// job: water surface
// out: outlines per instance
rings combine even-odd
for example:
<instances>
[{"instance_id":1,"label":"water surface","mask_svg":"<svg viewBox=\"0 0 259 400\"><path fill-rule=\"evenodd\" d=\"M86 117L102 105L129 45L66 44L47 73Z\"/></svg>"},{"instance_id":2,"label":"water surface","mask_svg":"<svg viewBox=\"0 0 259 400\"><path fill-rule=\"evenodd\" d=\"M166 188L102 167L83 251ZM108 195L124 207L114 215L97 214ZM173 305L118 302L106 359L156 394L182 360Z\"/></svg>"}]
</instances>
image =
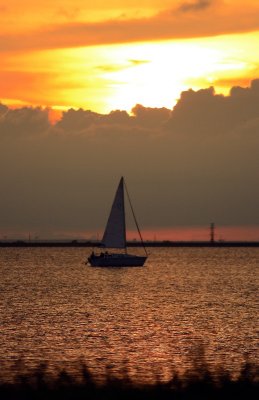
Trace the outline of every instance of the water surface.
<instances>
[{"instance_id":1,"label":"water surface","mask_svg":"<svg viewBox=\"0 0 259 400\"><path fill-rule=\"evenodd\" d=\"M69 367L81 360L85 361L94 374L101 376L107 366L119 375L127 367L127 373L135 379L152 380L156 375L166 379L171 373L172 367L181 371L189 367L195 357L197 362L202 358L213 368L220 365L232 372L238 371L245 359L255 362L258 358L257 301L259 249L253 248L182 248L150 249L150 256L144 268L94 268L83 264L91 249L67 248L22 248L12 249L0 248L0 322L1 326L0 349L0 359L7 370L20 358L30 367L44 361L54 368L62 363ZM16 371L13 365L12 373Z\"/></svg>"}]
</instances>

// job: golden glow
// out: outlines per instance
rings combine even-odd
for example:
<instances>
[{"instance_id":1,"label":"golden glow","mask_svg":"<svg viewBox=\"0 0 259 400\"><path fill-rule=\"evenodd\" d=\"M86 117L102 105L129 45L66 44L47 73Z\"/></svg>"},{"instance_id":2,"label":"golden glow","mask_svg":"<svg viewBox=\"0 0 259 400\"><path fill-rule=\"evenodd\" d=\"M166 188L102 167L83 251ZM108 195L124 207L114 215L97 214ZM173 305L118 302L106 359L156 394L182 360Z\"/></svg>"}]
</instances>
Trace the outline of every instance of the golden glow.
<instances>
[{"instance_id":1,"label":"golden glow","mask_svg":"<svg viewBox=\"0 0 259 400\"><path fill-rule=\"evenodd\" d=\"M11 103L11 99L15 99L16 104L21 103L47 106L52 107L81 107L99 112L108 112L114 109L123 109L130 110L137 103L152 107L172 107L182 91L190 87L197 89L214 85L217 92L227 94L233 83L238 84L256 76L259 59L257 55L257 44L259 40L259 33L243 35L237 35L215 38L120 45L101 46L53 51L35 52L24 55L20 54L10 56L6 66L10 79L6 79L2 86L3 102Z\"/></svg>"},{"instance_id":2,"label":"golden glow","mask_svg":"<svg viewBox=\"0 0 259 400\"><path fill-rule=\"evenodd\" d=\"M259 77L259 55L258 51L259 31L247 33L227 34L219 36L194 38L191 34L189 38L183 39L137 42L119 43L122 39L118 37L118 44L104 44L101 35L100 45L68 48L54 47L52 51L46 49L54 37L48 32L47 38L38 36L32 47L26 48L26 37L22 37L18 46L11 40L15 47L10 50L3 44L1 59L0 84L0 98L3 103L10 105L40 105L57 109L70 107L90 109L97 112L105 113L115 109L125 109L129 111L138 103L151 107L165 107L172 108L181 92L189 88L197 89L214 86L218 93L228 94L230 88L235 85L248 86L251 79ZM33 27L70 23L67 29L56 32L56 37L61 38L60 45L64 46L63 36L69 40L73 23L88 21L92 22L113 19L120 21L134 18L141 21L140 32L142 28L150 30L145 24L155 16L157 24L171 10L175 10L184 2L178 1L143 1L139 7L139 1L122 1L114 0L109 3L99 0L91 4L82 0L75 0L72 7L70 0L64 0L53 5L53 1L45 0L44 3L27 0L22 4L15 0L10 0L8 7L0 4L2 28L2 35L12 31L12 22L20 15L15 26L17 31L27 31ZM224 7L228 7L225 16L229 15L229 9L240 9L241 2L231 0L223 1L212 3L219 13L224 14ZM257 2L250 0L246 8L257 6ZM191 24L198 14L187 15ZM90 33L98 35L98 25ZM28 7L28 13L21 12L23 7ZM242 31L238 14L238 29ZM212 14L209 7L203 12ZM250 21L252 11L245 19ZM111 29L111 40L115 40ZM131 33L130 26L126 25Z\"/></svg>"},{"instance_id":3,"label":"golden glow","mask_svg":"<svg viewBox=\"0 0 259 400\"><path fill-rule=\"evenodd\" d=\"M46 0L38 0L36 3L35 0L9 0L7 4L2 5L0 0L0 15L1 31L11 32L15 29L17 31L25 31L34 27L70 22L86 21L90 22L121 18L149 17L155 14L160 10L171 6L173 0L141 0L141 6L139 0L109 0L109 2L105 0L96 0L93 2L82 0L64 0L60 1Z\"/></svg>"}]
</instances>

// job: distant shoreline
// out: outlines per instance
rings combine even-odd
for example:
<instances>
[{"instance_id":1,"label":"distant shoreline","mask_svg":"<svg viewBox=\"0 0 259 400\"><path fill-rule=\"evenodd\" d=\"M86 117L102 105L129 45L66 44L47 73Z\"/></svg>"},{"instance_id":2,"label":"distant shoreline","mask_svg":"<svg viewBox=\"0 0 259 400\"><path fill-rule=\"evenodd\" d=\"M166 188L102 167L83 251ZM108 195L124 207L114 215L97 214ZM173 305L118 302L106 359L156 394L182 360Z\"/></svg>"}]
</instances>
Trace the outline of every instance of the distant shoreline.
<instances>
[{"instance_id":1,"label":"distant shoreline","mask_svg":"<svg viewBox=\"0 0 259 400\"><path fill-rule=\"evenodd\" d=\"M208 248L229 247L259 247L259 241L216 241L212 242L208 241L145 241L144 244L145 247L204 247ZM35 247L87 247L100 247L100 242L95 242L80 240L54 240L36 241L16 240L4 241L0 241L0 247L28 247L26 248ZM128 242L126 247L142 247L142 242Z\"/></svg>"}]
</instances>

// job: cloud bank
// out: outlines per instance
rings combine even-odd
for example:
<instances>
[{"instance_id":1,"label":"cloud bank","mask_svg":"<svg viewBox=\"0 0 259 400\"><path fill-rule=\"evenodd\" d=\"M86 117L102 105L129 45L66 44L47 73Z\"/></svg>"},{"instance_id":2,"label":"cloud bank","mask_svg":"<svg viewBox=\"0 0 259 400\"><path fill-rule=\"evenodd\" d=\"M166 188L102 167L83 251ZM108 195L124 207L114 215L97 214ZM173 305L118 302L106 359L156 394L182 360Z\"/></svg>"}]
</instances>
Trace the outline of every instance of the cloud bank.
<instances>
[{"instance_id":1,"label":"cloud bank","mask_svg":"<svg viewBox=\"0 0 259 400\"><path fill-rule=\"evenodd\" d=\"M259 226L258 202L259 198L259 80L253 80L249 88L233 87L229 96L217 95L212 88L195 91L184 91L174 109L158 108L147 108L137 104L130 115L125 111L116 110L106 115L80 109L64 111L62 119L52 126L48 119L48 110L30 108L12 109L0 104L0 179L1 185L0 208L0 232L33 232L41 236L56 232L101 232L105 223L116 185L121 175L125 176L140 224L144 229L198 226L206 226L213 221L218 225L233 226Z\"/></svg>"}]
</instances>

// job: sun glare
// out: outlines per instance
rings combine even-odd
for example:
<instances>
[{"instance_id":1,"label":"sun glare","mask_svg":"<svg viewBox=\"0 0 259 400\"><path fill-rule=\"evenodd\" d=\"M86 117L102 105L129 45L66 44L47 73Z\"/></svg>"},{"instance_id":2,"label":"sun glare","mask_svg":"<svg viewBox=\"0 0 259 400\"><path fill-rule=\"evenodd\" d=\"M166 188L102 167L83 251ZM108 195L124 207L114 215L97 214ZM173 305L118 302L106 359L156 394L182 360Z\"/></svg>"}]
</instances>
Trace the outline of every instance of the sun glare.
<instances>
[{"instance_id":1,"label":"sun glare","mask_svg":"<svg viewBox=\"0 0 259 400\"><path fill-rule=\"evenodd\" d=\"M258 37L257 33L243 36L235 35L228 37L201 39L120 45L114 45L102 47L83 48L65 51L69 59L67 66L75 70L71 80L74 84L70 91L64 89L64 96L74 104L89 108L93 107L97 112L108 112L115 109L124 109L129 111L138 103L150 107L165 107L172 108L179 97L181 92L191 87L196 90L215 85L216 92L228 94L232 82L241 81L248 73L253 75L253 70L255 63L255 54L256 41L254 36ZM91 104L86 104L91 97ZM242 46L238 46L240 39Z\"/></svg>"},{"instance_id":2,"label":"sun glare","mask_svg":"<svg viewBox=\"0 0 259 400\"><path fill-rule=\"evenodd\" d=\"M165 42L166 43L143 44L132 46L128 49L118 49L119 55L125 60L124 65L126 66L117 71L107 71L104 75L106 79L110 81L114 91L113 97L109 100L111 108L124 108L128 110L137 102L146 106L157 107L167 107L171 108L174 105L182 90L187 89L186 77L191 77L196 78L210 74L214 71L216 64L220 62L222 55L217 51L206 49L194 44L186 42L181 43Z\"/></svg>"},{"instance_id":3,"label":"sun glare","mask_svg":"<svg viewBox=\"0 0 259 400\"><path fill-rule=\"evenodd\" d=\"M236 37L236 46L233 47L233 38L226 44L226 37L220 38L161 42L152 44L146 43L125 46L114 46L109 53L114 67L103 72L102 77L109 85L111 94L108 100L110 109L124 109L129 110L137 103L152 107L166 107L171 108L179 97L181 92L191 87L197 90L204 87L215 86L216 91L225 94L229 91L230 85L220 86L217 82L223 80L237 80L243 77L253 69L253 50L255 50L256 42L239 41L240 37ZM222 49L221 42L225 42Z\"/></svg>"},{"instance_id":4,"label":"sun glare","mask_svg":"<svg viewBox=\"0 0 259 400\"><path fill-rule=\"evenodd\" d=\"M233 85L243 84L249 84L249 80L256 78L258 61L257 46L259 38L259 32L243 35L232 35L210 38L144 43L97 46L70 49L52 50L10 56L6 62L10 72L4 86L6 93L2 94L9 105L13 98L19 99L14 103L38 105L65 109L71 107L88 109L102 113L107 113L116 109L121 109L129 111L138 103L148 107L165 107L172 108L183 90L191 88L195 90L213 86L218 93L228 94L229 90ZM13 82L20 82L16 86ZM16 70L19 63L19 71ZM18 94L22 96L13 97Z\"/></svg>"}]
</instances>

